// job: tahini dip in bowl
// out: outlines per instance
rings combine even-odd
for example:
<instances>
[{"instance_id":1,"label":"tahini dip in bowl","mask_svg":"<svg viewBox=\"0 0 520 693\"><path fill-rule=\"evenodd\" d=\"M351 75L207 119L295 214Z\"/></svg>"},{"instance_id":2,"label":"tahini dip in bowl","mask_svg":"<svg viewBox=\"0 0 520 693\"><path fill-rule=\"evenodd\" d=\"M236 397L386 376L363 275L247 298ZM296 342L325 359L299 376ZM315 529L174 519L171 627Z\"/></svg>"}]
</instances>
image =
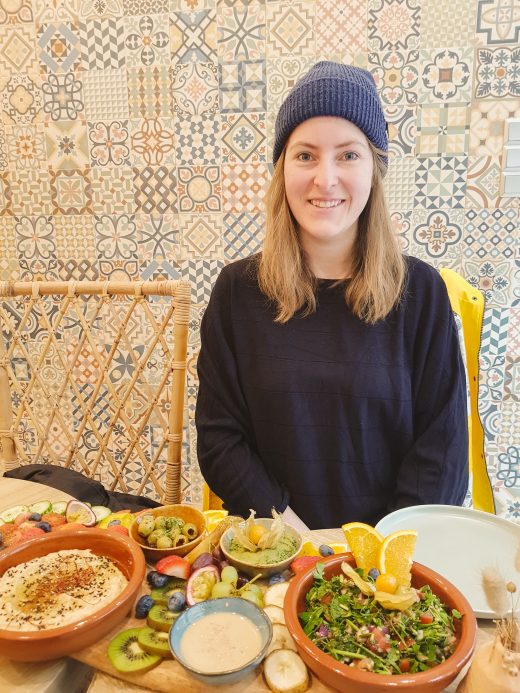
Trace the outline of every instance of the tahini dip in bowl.
<instances>
[{"instance_id":1,"label":"tahini dip in bowl","mask_svg":"<svg viewBox=\"0 0 520 693\"><path fill-rule=\"evenodd\" d=\"M198 603L186 610L175 622L170 631L170 646L175 658L193 677L209 685L230 685L242 679L256 667L265 656L272 637L272 627L269 619L262 610L247 600L235 597L206 600Z\"/></svg>"}]
</instances>

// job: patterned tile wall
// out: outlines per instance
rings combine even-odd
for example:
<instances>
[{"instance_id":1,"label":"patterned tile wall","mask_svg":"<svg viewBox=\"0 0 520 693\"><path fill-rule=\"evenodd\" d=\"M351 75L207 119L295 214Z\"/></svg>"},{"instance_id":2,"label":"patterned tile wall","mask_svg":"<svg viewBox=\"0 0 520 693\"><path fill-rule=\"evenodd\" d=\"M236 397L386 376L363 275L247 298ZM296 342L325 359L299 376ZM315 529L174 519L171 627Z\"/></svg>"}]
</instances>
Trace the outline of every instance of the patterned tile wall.
<instances>
[{"instance_id":1,"label":"patterned tile wall","mask_svg":"<svg viewBox=\"0 0 520 693\"><path fill-rule=\"evenodd\" d=\"M194 302L190 335L184 494L189 502L200 503L202 486L195 455L194 409L197 389L196 368L200 321L214 281L224 264L258 251L262 240L264 217L263 199L269 175L275 113L288 89L318 59L334 59L366 67L373 73L390 123L391 161L386 185L393 217L405 249L436 266L454 267L485 294L487 302L482 340L480 385L481 415L486 431L488 463L501 516L520 519L520 308L518 228L519 200L499 196L499 178L506 118L520 115L520 0L290 0L0 0L0 278L131 279L187 278L192 282Z\"/></svg>"}]
</instances>

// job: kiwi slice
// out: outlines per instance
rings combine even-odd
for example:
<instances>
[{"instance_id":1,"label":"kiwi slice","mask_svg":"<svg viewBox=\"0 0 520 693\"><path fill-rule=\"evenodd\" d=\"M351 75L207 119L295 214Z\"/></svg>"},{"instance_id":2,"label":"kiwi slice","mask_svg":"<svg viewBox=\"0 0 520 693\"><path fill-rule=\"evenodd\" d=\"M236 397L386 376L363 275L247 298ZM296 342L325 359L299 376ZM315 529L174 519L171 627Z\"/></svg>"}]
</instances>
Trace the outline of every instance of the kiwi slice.
<instances>
[{"instance_id":1,"label":"kiwi slice","mask_svg":"<svg viewBox=\"0 0 520 693\"><path fill-rule=\"evenodd\" d=\"M148 627L139 629L138 638L138 642L142 649L153 655L158 655L165 658L173 658L169 645L169 636L167 632L162 631L158 631Z\"/></svg>"},{"instance_id":2,"label":"kiwi slice","mask_svg":"<svg viewBox=\"0 0 520 693\"><path fill-rule=\"evenodd\" d=\"M147 625L154 629L160 631L168 632L173 623L180 614L169 611L165 605L155 604L150 610L147 617Z\"/></svg>"},{"instance_id":3,"label":"kiwi slice","mask_svg":"<svg viewBox=\"0 0 520 693\"><path fill-rule=\"evenodd\" d=\"M143 649L138 642L138 635L141 629L139 628L132 628L121 632L111 640L108 646L107 654L114 668L123 673L129 673L138 671L143 672L150 670L161 662L162 658L158 655L151 654Z\"/></svg>"},{"instance_id":4,"label":"kiwi slice","mask_svg":"<svg viewBox=\"0 0 520 693\"><path fill-rule=\"evenodd\" d=\"M156 604L162 604L166 605L170 596L176 591L179 590L185 591L186 581L180 578L173 578L163 587L153 589L150 595Z\"/></svg>"}]
</instances>

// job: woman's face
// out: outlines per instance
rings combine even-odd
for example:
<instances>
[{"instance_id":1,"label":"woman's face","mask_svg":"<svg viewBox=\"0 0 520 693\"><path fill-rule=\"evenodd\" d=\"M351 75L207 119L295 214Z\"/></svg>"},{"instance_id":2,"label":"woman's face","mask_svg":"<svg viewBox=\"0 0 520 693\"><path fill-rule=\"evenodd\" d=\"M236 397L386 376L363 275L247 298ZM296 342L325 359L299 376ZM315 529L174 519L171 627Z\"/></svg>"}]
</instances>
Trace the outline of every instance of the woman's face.
<instances>
[{"instance_id":1,"label":"woman's face","mask_svg":"<svg viewBox=\"0 0 520 693\"><path fill-rule=\"evenodd\" d=\"M373 159L366 135L355 125L341 117L314 117L302 123L293 131L288 139L284 167L284 178L287 201L299 227L300 239L304 248L322 244L350 247L356 235L358 220L369 198L372 183Z\"/></svg>"}]
</instances>

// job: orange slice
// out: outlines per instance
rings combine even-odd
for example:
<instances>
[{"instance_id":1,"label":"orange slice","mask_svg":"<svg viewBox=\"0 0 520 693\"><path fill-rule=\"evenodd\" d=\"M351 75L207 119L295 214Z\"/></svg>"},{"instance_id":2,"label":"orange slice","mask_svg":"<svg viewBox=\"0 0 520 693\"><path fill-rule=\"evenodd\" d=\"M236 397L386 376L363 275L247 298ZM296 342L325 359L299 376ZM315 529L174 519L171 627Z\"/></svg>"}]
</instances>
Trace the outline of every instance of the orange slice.
<instances>
[{"instance_id":1,"label":"orange slice","mask_svg":"<svg viewBox=\"0 0 520 693\"><path fill-rule=\"evenodd\" d=\"M207 527L207 531L210 532L226 517L228 516L228 511L221 509L215 509L211 510L202 511L206 518Z\"/></svg>"},{"instance_id":2,"label":"orange slice","mask_svg":"<svg viewBox=\"0 0 520 693\"><path fill-rule=\"evenodd\" d=\"M329 543L328 545L334 552L334 554L338 554L345 553L349 551L350 551L348 544L344 543Z\"/></svg>"},{"instance_id":3,"label":"orange slice","mask_svg":"<svg viewBox=\"0 0 520 693\"><path fill-rule=\"evenodd\" d=\"M411 568L413 561L413 554L417 537L417 530L399 530L385 537L380 549L378 563L378 568L381 573L390 573L395 576L399 585L406 586L410 586L411 582Z\"/></svg>"},{"instance_id":4,"label":"orange slice","mask_svg":"<svg viewBox=\"0 0 520 693\"><path fill-rule=\"evenodd\" d=\"M381 547L383 543L383 538L380 533L371 526L360 522L354 522L342 525L342 528L349 546L356 560L357 567L361 568L367 572L378 565L378 559Z\"/></svg>"}]
</instances>

